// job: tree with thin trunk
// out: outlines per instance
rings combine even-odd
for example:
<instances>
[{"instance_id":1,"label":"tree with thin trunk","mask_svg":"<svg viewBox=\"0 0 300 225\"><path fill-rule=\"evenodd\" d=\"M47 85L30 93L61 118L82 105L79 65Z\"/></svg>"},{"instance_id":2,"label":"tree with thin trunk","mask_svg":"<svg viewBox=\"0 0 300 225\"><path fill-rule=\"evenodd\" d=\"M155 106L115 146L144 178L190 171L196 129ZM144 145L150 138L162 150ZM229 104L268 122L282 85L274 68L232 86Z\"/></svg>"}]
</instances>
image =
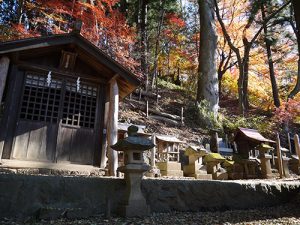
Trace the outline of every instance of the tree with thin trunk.
<instances>
[{"instance_id":1,"label":"tree with thin trunk","mask_svg":"<svg viewBox=\"0 0 300 225\"><path fill-rule=\"evenodd\" d=\"M138 26L139 44L141 56L140 55L141 70L146 79L145 82L145 88L147 91L148 87L149 78L148 75L148 66L147 47L147 0L139 0L138 2L139 7L138 12Z\"/></svg>"},{"instance_id":2,"label":"tree with thin trunk","mask_svg":"<svg viewBox=\"0 0 300 225\"><path fill-rule=\"evenodd\" d=\"M218 110L219 97L218 88L218 77L216 69L217 42L217 33L216 35L214 4L213 0L198 0L199 7L200 21L200 40L199 58L198 77L197 100L199 102L203 100L208 100L210 108L213 112L216 118Z\"/></svg>"},{"instance_id":3,"label":"tree with thin trunk","mask_svg":"<svg viewBox=\"0 0 300 225\"><path fill-rule=\"evenodd\" d=\"M161 32L164 19L165 9L165 5L166 1L164 0L162 1L160 1L161 8L159 16L159 21L158 21L156 37L155 42L154 59L153 73L152 78L152 89L154 88L156 81L155 83L155 79L157 79L158 73L158 68L157 70L158 65L159 47Z\"/></svg>"},{"instance_id":4,"label":"tree with thin trunk","mask_svg":"<svg viewBox=\"0 0 300 225\"><path fill-rule=\"evenodd\" d=\"M292 0L292 5L294 13L295 23L293 26L294 31L296 35L298 47L298 54L299 56L300 54L300 1L298 0ZM295 95L300 92L300 57L298 56L298 68L296 85L290 93L288 97L289 98L294 98Z\"/></svg>"},{"instance_id":5,"label":"tree with thin trunk","mask_svg":"<svg viewBox=\"0 0 300 225\"><path fill-rule=\"evenodd\" d=\"M253 6L249 17L245 27L243 29L242 44L243 42L243 51L236 45L233 42L228 32L224 22L220 14L220 10L218 5L217 0L214 0L215 4L217 18L220 24L223 34L227 41L229 46L235 54L237 59L237 63L239 72L238 85L238 91L239 109L240 113L244 115L245 112L248 111L249 107L248 84L250 52L252 48L254 43L263 30L264 24L268 24L268 22L272 19L282 10L290 3L290 1L286 2L282 6L272 13L261 22L261 25L251 39L248 38L247 35L248 30L255 21L255 16L258 12L259 7L254 7L259 1L259 0L252 2Z\"/></svg>"},{"instance_id":6,"label":"tree with thin trunk","mask_svg":"<svg viewBox=\"0 0 300 225\"><path fill-rule=\"evenodd\" d=\"M267 24L264 23L263 26L264 36L264 40L267 52L268 61L270 77L272 89L272 91L274 103L275 106L278 107L280 106L280 101L279 96L277 83L275 75L273 58L272 57L271 42L268 37L268 29ZM264 3L262 1L261 6L262 19L265 20L266 18L266 11ZM267 2L266 4L268 4Z\"/></svg>"}]
</instances>

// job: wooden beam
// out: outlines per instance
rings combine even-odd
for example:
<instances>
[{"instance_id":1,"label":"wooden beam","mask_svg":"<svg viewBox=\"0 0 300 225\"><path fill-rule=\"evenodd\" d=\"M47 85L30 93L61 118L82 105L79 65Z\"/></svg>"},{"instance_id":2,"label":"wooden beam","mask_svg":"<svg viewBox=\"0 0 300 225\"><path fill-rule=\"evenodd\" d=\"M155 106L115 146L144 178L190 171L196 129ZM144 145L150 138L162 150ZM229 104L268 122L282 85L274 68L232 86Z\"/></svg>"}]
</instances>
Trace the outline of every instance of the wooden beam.
<instances>
[{"instance_id":1,"label":"wooden beam","mask_svg":"<svg viewBox=\"0 0 300 225\"><path fill-rule=\"evenodd\" d=\"M120 75L116 74L110 79L109 79L108 83L112 83L112 82L116 81L119 76Z\"/></svg>"},{"instance_id":2,"label":"wooden beam","mask_svg":"<svg viewBox=\"0 0 300 225\"><path fill-rule=\"evenodd\" d=\"M283 168L282 157L281 151L280 138L278 133L277 132L276 139L276 143L277 155L278 169L280 176L280 178L283 178L284 174Z\"/></svg>"},{"instance_id":3,"label":"wooden beam","mask_svg":"<svg viewBox=\"0 0 300 225\"><path fill-rule=\"evenodd\" d=\"M10 60L8 57L4 56L0 59L0 106L1 104L3 95L5 87L5 86L8 72Z\"/></svg>"},{"instance_id":4,"label":"wooden beam","mask_svg":"<svg viewBox=\"0 0 300 225\"><path fill-rule=\"evenodd\" d=\"M299 164L300 162L300 146L299 137L296 133L294 136L294 139L295 149L296 155L298 156Z\"/></svg>"},{"instance_id":5,"label":"wooden beam","mask_svg":"<svg viewBox=\"0 0 300 225\"><path fill-rule=\"evenodd\" d=\"M108 81L108 80L101 78L92 78L91 75L74 72L70 71L66 71L55 68L54 67L44 66L39 65L21 61L20 60L17 64L18 67L20 68L32 70L40 72L43 72L48 73L49 71L53 71L51 72L54 73L68 77L72 77L72 78L76 77L80 77L89 81L106 84Z\"/></svg>"},{"instance_id":6,"label":"wooden beam","mask_svg":"<svg viewBox=\"0 0 300 225\"><path fill-rule=\"evenodd\" d=\"M119 101L119 90L117 82L115 78L110 84L110 92L109 111L108 130L107 134L108 140L108 172L110 176L116 176L117 174L118 160L118 156L117 151L113 150L110 146L114 145L117 141L118 135L118 121Z\"/></svg>"}]
</instances>

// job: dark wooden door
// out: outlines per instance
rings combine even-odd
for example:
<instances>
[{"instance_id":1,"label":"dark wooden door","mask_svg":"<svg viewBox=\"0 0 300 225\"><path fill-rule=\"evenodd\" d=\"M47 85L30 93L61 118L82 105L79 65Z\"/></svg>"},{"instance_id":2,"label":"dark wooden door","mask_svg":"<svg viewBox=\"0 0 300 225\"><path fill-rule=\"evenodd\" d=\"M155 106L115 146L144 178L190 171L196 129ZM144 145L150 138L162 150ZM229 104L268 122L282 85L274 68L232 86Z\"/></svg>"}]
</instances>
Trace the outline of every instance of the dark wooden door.
<instances>
[{"instance_id":1,"label":"dark wooden door","mask_svg":"<svg viewBox=\"0 0 300 225\"><path fill-rule=\"evenodd\" d=\"M67 80L65 84L65 91L63 99L62 114L62 118L59 127L57 142L57 161L67 161L82 164L93 164L93 158L96 141L97 138L95 129L97 102L97 97L99 89L98 86L93 84L74 80Z\"/></svg>"},{"instance_id":2,"label":"dark wooden door","mask_svg":"<svg viewBox=\"0 0 300 225\"><path fill-rule=\"evenodd\" d=\"M98 85L89 83L74 79L64 79L56 77L49 77L42 75L29 73L26 75L19 118L17 123L13 145L11 158L15 159L40 161L61 162L68 162L82 164L93 164L94 152L96 148L96 143L100 138L95 127L96 122L97 102L98 94L100 89Z\"/></svg>"},{"instance_id":3,"label":"dark wooden door","mask_svg":"<svg viewBox=\"0 0 300 225\"><path fill-rule=\"evenodd\" d=\"M23 91L21 107L14 137L11 158L15 159L26 160L49 161L53 161L55 156L56 140L59 118L59 109L62 93L62 80L56 79L47 80L46 76L29 73L26 73L25 82Z\"/></svg>"}]
</instances>

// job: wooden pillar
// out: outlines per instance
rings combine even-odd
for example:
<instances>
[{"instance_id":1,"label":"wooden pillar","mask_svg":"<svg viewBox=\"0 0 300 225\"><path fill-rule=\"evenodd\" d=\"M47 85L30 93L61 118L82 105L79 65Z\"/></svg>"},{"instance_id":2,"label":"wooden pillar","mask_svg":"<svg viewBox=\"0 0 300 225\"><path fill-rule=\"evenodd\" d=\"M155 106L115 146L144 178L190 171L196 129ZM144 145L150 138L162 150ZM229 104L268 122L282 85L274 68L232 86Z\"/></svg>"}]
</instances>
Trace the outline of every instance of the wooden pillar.
<instances>
[{"instance_id":1,"label":"wooden pillar","mask_svg":"<svg viewBox=\"0 0 300 225\"><path fill-rule=\"evenodd\" d=\"M155 145L151 150L151 167L154 168L156 167L155 162L156 148L156 147ZM154 133L152 136L153 145L154 144L156 145L156 137Z\"/></svg>"},{"instance_id":2,"label":"wooden pillar","mask_svg":"<svg viewBox=\"0 0 300 225\"><path fill-rule=\"evenodd\" d=\"M183 124L183 116L184 112L183 107L181 107L181 124Z\"/></svg>"},{"instance_id":3,"label":"wooden pillar","mask_svg":"<svg viewBox=\"0 0 300 225\"><path fill-rule=\"evenodd\" d=\"M282 160L281 148L280 143L280 138L278 133L277 132L276 141L277 157L278 166L278 170L280 175L280 178L283 178L284 174Z\"/></svg>"},{"instance_id":4,"label":"wooden pillar","mask_svg":"<svg viewBox=\"0 0 300 225\"><path fill-rule=\"evenodd\" d=\"M292 150L290 137L290 133L287 133L288 143L290 153L292 154Z\"/></svg>"},{"instance_id":5,"label":"wooden pillar","mask_svg":"<svg viewBox=\"0 0 300 225\"><path fill-rule=\"evenodd\" d=\"M0 104L1 104L4 91L6 82L6 80L8 72L10 60L8 57L5 56L0 59Z\"/></svg>"},{"instance_id":6,"label":"wooden pillar","mask_svg":"<svg viewBox=\"0 0 300 225\"><path fill-rule=\"evenodd\" d=\"M118 165L118 156L117 151L114 151L110 146L115 144L117 142L118 132L118 121L119 101L119 90L116 78L113 78L110 83L110 95L109 112L108 129L107 133L108 141L108 174L111 176L116 176L116 172Z\"/></svg>"},{"instance_id":7,"label":"wooden pillar","mask_svg":"<svg viewBox=\"0 0 300 225\"><path fill-rule=\"evenodd\" d=\"M104 169L107 165L107 152L108 146L107 142L108 136L107 138L108 128L109 110L109 102L107 102L105 103L104 118L104 124L103 137L102 147L101 158L100 167Z\"/></svg>"},{"instance_id":8,"label":"wooden pillar","mask_svg":"<svg viewBox=\"0 0 300 225\"><path fill-rule=\"evenodd\" d=\"M294 142L296 155L298 156L299 163L300 165L300 145L299 138L297 134L295 134L294 137Z\"/></svg>"}]
</instances>

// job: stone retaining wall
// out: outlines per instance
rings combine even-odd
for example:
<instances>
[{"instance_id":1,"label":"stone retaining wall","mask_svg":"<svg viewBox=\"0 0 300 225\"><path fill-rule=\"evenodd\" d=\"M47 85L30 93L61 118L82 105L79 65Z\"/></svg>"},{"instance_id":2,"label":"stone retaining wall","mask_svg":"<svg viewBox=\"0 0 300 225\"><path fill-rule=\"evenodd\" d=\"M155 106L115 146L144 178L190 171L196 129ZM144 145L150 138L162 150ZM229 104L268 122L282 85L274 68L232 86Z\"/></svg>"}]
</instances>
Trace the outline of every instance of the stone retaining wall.
<instances>
[{"instance_id":1,"label":"stone retaining wall","mask_svg":"<svg viewBox=\"0 0 300 225\"><path fill-rule=\"evenodd\" d=\"M62 216L73 217L86 217L94 214L107 212L108 204L111 212L115 212L122 200L125 190L125 181L121 179L107 178L66 177L46 176L38 176L7 174L0 174L0 217L17 217L21 218L31 216L42 218L49 218ZM237 209L241 209L270 206L287 202L294 198L300 191L300 181L281 182L261 181L212 181L190 180L175 180L145 179L142 184L142 190L151 208L152 212L187 211L214 210Z\"/></svg>"}]
</instances>

